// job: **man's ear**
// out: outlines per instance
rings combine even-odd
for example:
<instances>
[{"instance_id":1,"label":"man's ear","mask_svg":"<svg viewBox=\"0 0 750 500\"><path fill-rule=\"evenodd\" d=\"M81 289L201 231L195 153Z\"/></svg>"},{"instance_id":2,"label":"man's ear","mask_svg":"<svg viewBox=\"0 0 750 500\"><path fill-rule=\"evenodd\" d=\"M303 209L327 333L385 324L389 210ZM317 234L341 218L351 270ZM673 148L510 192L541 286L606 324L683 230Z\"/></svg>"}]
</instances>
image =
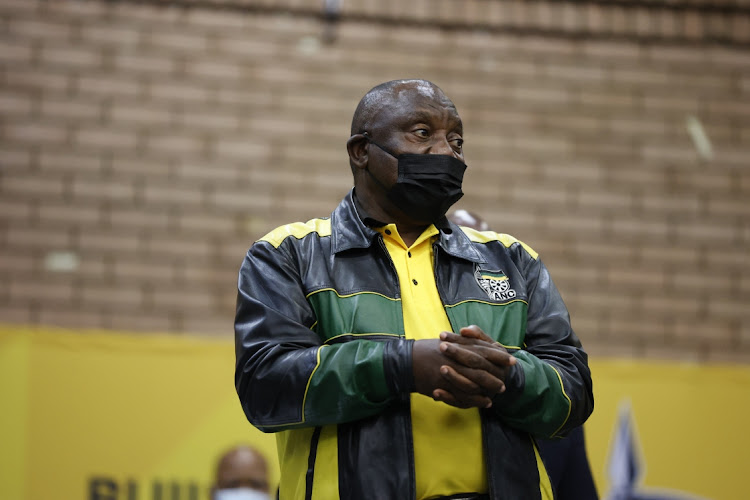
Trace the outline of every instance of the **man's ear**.
<instances>
[{"instance_id":1,"label":"man's ear","mask_svg":"<svg viewBox=\"0 0 750 500\"><path fill-rule=\"evenodd\" d=\"M369 142L363 134L355 134L349 138L346 144L348 153L350 160L350 164L357 169L364 169L367 167L369 159L368 152L368 146Z\"/></svg>"}]
</instances>

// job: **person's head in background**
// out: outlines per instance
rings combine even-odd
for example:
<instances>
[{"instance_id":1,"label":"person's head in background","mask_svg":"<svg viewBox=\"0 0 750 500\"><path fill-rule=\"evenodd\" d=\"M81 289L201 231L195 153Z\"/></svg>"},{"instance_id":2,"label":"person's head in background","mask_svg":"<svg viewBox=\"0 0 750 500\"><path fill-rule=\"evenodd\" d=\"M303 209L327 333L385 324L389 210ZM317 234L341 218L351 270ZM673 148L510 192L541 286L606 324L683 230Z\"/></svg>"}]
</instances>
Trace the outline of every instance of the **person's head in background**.
<instances>
[{"instance_id":1,"label":"person's head in background","mask_svg":"<svg viewBox=\"0 0 750 500\"><path fill-rule=\"evenodd\" d=\"M220 457L217 463L214 484L212 488L212 500L270 500L267 462L262 454L250 446L242 445L231 448Z\"/></svg>"},{"instance_id":2,"label":"person's head in background","mask_svg":"<svg viewBox=\"0 0 750 500\"><path fill-rule=\"evenodd\" d=\"M466 226L481 231L486 231L490 229L486 221L476 214L462 209L458 209L448 215L447 218L454 223L461 226Z\"/></svg>"}]
</instances>

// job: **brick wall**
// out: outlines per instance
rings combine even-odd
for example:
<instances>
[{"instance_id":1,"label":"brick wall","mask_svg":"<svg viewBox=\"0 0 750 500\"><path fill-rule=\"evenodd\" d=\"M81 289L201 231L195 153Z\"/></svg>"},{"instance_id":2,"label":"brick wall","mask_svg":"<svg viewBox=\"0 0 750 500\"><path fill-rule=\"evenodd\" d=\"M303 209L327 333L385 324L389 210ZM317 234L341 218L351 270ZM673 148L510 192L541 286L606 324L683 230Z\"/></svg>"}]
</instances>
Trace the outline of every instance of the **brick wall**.
<instances>
[{"instance_id":1,"label":"brick wall","mask_svg":"<svg viewBox=\"0 0 750 500\"><path fill-rule=\"evenodd\" d=\"M360 97L373 85L392 78L419 77L433 80L453 98L466 125L467 194L458 206L480 212L499 231L511 233L534 247L546 261L572 313L574 326L591 354L750 363L750 28L742 2L716 14L699 8L650 12L590 2L584 28L577 20L574 2L468 2L458 26L451 26L451 4L432 17L425 1L407 13L398 3L345 2L332 45L321 42L325 30L311 0L292 1L286 14L261 1L186 8L178 3L3 0L0 13L0 322L231 336L237 269L250 243L278 224L328 214L352 184L344 146L352 113ZM690 134L699 122L711 142L711 154L700 154Z\"/></svg>"}]
</instances>

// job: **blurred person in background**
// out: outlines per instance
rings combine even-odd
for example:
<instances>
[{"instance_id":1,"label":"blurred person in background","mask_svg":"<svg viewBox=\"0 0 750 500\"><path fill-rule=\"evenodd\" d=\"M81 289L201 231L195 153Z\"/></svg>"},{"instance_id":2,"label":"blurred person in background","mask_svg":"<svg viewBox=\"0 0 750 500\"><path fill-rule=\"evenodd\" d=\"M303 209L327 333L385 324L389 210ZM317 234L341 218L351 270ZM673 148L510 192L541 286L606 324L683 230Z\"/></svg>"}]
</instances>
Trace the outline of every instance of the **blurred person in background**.
<instances>
[{"instance_id":1,"label":"blurred person in background","mask_svg":"<svg viewBox=\"0 0 750 500\"><path fill-rule=\"evenodd\" d=\"M531 435L550 437L564 434L582 424L593 409L592 385L586 355L570 326L568 312L537 253L516 239L463 231L444 216L460 196L464 170L463 125L454 105L437 85L421 80L398 80L376 86L364 96L355 110L347 149L355 186L329 217L281 226L252 244L239 272L236 318L236 389L248 420L264 432L277 432L281 499L552 499L552 486Z\"/></svg>"},{"instance_id":2,"label":"blurred person in background","mask_svg":"<svg viewBox=\"0 0 750 500\"><path fill-rule=\"evenodd\" d=\"M537 439L537 443L558 500L598 500L598 496L590 468L588 457L586 451L583 427L577 427L570 431L569 435L563 438L555 439ZM475 213L462 209L458 209L448 215L448 219L457 225L471 228L480 231L489 231L490 227L484 219Z\"/></svg>"},{"instance_id":3,"label":"blurred person in background","mask_svg":"<svg viewBox=\"0 0 750 500\"><path fill-rule=\"evenodd\" d=\"M239 445L228 450L220 456L216 467L214 484L212 488L212 500L269 500L269 479L267 463L263 455L253 447L245 445Z\"/></svg>"}]
</instances>

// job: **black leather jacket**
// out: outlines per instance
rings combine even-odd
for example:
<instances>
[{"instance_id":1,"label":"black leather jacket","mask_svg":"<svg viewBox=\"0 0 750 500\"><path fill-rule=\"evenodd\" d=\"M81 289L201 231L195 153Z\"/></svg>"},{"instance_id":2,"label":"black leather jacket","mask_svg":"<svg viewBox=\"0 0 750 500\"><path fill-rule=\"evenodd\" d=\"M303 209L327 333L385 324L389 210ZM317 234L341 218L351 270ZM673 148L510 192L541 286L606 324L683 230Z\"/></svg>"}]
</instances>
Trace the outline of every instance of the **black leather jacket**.
<instances>
[{"instance_id":1,"label":"black leather jacket","mask_svg":"<svg viewBox=\"0 0 750 500\"><path fill-rule=\"evenodd\" d=\"M364 224L357 213L351 191L329 218L282 226L255 243L248 252L240 270L235 324L237 360L235 382L242 406L250 422L265 432L280 432L281 498L311 498L318 481L333 481L341 499L414 499L415 489L409 396L413 388L411 356L413 341L404 338L398 277L379 233ZM584 422L593 409L592 384L586 356L570 325L567 311L544 265L533 250L510 236L461 228L446 221L433 245L436 284L454 331L473 323L508 348L518 360L506 382L507 391L495 398L492 408L480 410L490 497L494 499L523 500L541 499L539 462L531 436L560 436ZM336 471L316 460L323 446L336 446Z\"/></svg>"}]
</instances>

